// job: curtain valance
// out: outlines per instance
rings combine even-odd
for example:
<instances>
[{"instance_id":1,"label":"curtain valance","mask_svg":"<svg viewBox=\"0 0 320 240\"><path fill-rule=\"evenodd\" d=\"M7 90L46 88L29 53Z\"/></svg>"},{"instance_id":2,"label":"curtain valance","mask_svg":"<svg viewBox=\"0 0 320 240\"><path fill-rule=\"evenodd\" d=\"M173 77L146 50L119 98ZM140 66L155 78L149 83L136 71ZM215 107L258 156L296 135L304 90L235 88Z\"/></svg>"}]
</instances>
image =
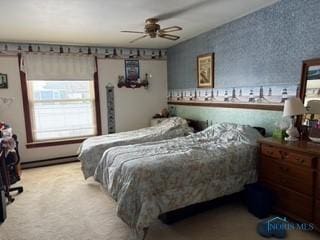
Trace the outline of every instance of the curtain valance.
<instances>
[{"instance_id":1,"label":"curtain valance","mask_svg":"<svg viewBox=\"0 0 320 240\"><path fill-rule=\"evenodd\" d=\"M93 76L96 69L96 65L95 61L94 56L88 55L70 54L48 53L26 53L22 55L21 62L21 70L25 72L28 80L93 80Z\"/></svg>"}]
</instances>

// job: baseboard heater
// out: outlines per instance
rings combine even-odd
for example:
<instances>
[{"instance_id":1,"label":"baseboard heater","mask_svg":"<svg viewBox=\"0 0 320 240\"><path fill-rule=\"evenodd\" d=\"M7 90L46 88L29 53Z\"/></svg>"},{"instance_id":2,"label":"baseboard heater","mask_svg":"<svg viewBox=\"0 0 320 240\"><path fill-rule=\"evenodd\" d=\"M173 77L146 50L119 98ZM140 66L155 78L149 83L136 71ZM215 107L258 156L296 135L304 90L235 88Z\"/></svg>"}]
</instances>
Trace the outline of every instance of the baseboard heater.
<instances>
[{"instance_id":1,"label":"baseboard heater","mask_svg":"<svg viewBox=\"0 0 320 240\"><path fill-rule=\"evenodd\" d=\"M80 161L77 159L77 155L72 155L74 156L68 156L55 158L49 159L41 160L26 162L22 162L21 164L21 168L24 169L40 167L60 164L74 162Z\"/></svg>"}]
</instances>

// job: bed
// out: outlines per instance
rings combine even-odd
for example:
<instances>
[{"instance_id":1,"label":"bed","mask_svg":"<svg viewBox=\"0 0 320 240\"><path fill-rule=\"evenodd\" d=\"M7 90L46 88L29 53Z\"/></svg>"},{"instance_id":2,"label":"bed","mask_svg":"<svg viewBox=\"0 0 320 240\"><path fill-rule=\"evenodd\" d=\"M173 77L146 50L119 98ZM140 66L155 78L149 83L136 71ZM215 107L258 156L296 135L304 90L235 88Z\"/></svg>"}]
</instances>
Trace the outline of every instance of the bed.
<instances>
[{"instance_id":1,"label":"bed","mask_svg":"<svg viewBox=\"0 0 320 240\"><path fill-rule=\"evenodd\" d=\"M148 142L169 139L186 135L193 131L188 125L187 120L177 117L173 117L166 120L155 126L132 131L123 132L101 136L91 137L87 139L83 142L79 148L78 153L78 158L81 163L81 168L85 179L86 179L94 175L95 169L105 150L111 147L118 146Z\"/></svg>"},{"instance_id":2,"label":"bed","mask_svg":"<svg viewBox=\"0 0 320 240\"><path fill-rule=\"evenodd\" d=\"M239 192L243 189L244 185L256 181L256 175L257 139L262 135L255 129L248 126L226 123L213 125L202 131L186 137L181 137L169 140L119 147L109 148L103 155L98 165L94 176L96 181L100 182L104 189L117 203L117 214L133 231L133 239L143 239L145 231L160 214L185 207L193 204L208 201L223 196Z\"/></svg>"}]
</instances>

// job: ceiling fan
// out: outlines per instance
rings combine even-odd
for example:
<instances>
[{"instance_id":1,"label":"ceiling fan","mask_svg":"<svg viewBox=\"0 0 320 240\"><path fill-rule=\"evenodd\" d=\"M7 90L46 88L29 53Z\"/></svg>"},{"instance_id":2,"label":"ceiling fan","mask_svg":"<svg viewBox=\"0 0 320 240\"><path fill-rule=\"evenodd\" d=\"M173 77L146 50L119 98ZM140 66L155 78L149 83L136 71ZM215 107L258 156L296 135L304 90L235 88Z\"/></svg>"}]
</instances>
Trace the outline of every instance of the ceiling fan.
<instances>
[{"instance_id":1,"label":"ceiling fan","mask_svg":"<svg viewBox=\"0 0 320 240\"><path fill-rule=\"evenodd\" d=\"M157 18L149 18L145 20L145 27L143 32L141 31L122 31L120 32L127 33L143 34L143 35L129 42L133 43L148 36L151 38L155 38L158 37L174 41L179 39L180 37L176 35L168 34L168 33L182 30L182 27L178 26L174 26L163 28L161 28L159 24L158 25L159 19Z\"/></svg>"}]
</instances>

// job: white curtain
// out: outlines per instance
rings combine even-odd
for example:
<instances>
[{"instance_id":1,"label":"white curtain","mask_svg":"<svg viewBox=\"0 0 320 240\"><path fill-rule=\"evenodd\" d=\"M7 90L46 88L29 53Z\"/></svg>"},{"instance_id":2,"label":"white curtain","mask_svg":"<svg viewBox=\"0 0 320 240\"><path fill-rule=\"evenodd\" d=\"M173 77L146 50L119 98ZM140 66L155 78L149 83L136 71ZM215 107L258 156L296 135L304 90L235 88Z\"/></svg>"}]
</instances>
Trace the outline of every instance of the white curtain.
<instances>
[{"instance_id":1,"label":"white curtain","mask_svg":"<svg viewBox=\"0 0 320 240\"><path fill-rule=\"evenodd\" d=\"M94 56L88 55L70 54L48 53L26 53L22 55L21 66L21 70L25 72L28 80L93 80L93 76L96 69Z\"/></svg>"}]
</instances>

